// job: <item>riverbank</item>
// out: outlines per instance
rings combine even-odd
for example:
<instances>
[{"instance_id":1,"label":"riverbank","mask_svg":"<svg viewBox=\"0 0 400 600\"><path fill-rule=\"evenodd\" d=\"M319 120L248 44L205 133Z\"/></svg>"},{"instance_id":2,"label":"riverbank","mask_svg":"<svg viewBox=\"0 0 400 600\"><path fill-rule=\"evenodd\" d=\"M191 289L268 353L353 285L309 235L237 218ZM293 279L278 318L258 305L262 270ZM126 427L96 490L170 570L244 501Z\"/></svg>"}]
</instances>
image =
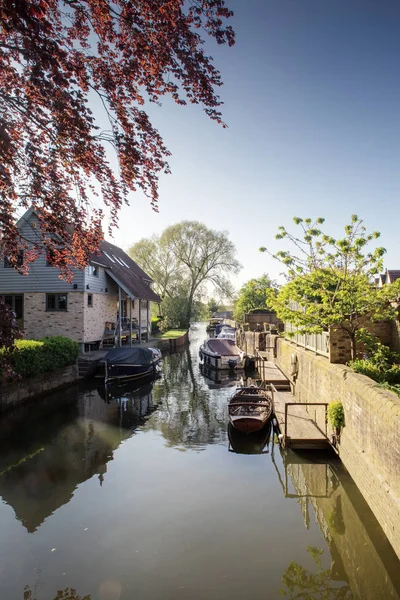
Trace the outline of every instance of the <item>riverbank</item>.
<instances>
[{"instance_id":1,"label":"riverbank","mask_svg":"<svg viewBox=\"0 0 400 600\"><path fill-rule=\"evenodd\" d=\"M76 364L59 369L53 372L45 373L32 377L7 384L0 387L0 413L24 403L33 401L43 395L52 392L69 385L74 382L92 376L96 368L97 363L107 354L108 351L96 351L80 356ZM173 352L187 344L189 339L189 332L185 331L179 335L168 337L155 338L141 345L143 346L159 348L163 352Z\"/></svg>"}]
</instances>

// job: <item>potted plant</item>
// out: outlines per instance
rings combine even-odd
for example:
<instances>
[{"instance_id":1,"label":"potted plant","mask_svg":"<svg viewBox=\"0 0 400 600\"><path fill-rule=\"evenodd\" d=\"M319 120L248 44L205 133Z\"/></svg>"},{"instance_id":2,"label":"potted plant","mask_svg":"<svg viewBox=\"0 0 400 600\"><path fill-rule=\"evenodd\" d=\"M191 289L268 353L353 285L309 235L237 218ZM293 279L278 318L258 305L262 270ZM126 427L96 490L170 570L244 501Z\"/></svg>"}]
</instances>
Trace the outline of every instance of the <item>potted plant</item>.
<instances>
[{"instance_id":1,"label":"potted plant","mask_svg":"<svg viewBox=\"0 0 400 600\"><path fill-rule=\"evenodd\" d=\"M335 401L330 403L328 407L328 421L333 429L332 440L332 444L335 446L340 443L340 439L341 431L345 424L344 408L341 401Z\"/></svg>"}]
</instances>

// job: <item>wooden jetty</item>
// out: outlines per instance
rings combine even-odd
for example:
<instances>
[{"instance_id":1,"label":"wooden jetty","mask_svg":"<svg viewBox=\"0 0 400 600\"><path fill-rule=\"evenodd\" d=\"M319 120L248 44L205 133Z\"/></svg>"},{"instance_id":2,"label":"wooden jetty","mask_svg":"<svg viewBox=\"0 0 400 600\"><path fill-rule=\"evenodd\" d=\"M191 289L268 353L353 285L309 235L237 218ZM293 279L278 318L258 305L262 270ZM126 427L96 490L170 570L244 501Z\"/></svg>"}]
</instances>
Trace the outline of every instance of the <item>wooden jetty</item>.
<instances>
[{"instance_id":1,"label":"wooden jetty","mask_svg":"<svg viewBox=\"0 0 400 600\"><path fill-rule=\"evenodd\" d=\"M296 403L291 392L290 382L275 364L267 359L267 353L258 351L257 358L259 374L264 382L272 384L274 388L274 413L280 432L281 447L297 450L322 450L331 448L326 429L326 419L327 403Z\"/></svg>"}]
</instances>

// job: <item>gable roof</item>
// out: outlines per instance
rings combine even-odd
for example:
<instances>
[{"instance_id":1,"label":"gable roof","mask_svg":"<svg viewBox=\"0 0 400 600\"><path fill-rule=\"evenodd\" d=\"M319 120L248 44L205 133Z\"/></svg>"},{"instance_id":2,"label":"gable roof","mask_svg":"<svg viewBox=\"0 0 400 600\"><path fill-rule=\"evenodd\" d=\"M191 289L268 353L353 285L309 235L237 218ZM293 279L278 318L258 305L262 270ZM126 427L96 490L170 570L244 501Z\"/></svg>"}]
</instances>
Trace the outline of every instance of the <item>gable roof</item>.
<instances>
[{"instance_id":1,"label":"gable roof","mask_svg":"<svg viewBox=\"0 0 400 600\"><path fill-rule=\"evenodd\" d=\"M395 281L400 278L400 270L387 270L387 275L389 276L390 280L391 283Z\"/></svg>"},{"instance_id":2,"label":"gable roof","mask_svg":"<svg viewBox=\"0 0 400 600\"><path fill-rule=\"evenodd\" d=\"M120 248L104 240L100 245L100 249L99 253L91 255L90 262L99 264L105 268L106 272L126 293L132 297L155 302L160 303L161 299L150 287L152 280L124 251Z\"/></svg>"}]
</instances>

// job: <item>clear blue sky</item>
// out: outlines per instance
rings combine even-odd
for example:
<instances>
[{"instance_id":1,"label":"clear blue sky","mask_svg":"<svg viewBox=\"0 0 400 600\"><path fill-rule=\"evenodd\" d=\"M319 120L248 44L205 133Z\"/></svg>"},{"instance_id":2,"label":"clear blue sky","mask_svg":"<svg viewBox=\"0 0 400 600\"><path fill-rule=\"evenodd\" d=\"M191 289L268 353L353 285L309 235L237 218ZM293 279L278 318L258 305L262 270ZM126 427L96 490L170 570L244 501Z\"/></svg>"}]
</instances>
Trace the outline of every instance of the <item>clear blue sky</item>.
<instances>
[{"instance_id":1,"label":"clear blue sky","mask_svg":"<svg viewBox=\"0 0 400 600\"><path fill-rule=\"evenodd\" d=\"M276 278L281 270L278 263L257 251L262 244L274 250L280 247L273 237L278 225L289 225L293 216L325 216L331 234L337 235L352 213L362 216L369 228L382 231L381 243L387 248L386 267L400 268L399 238L400 204L400 1L394 0L228 0L228 4L235 12L232 24L238 35L235 48L217 47L211 42L207 45L223 75L224 85L221 89L224 117L230 128L225 130L209 120L199 107L181 108L166 100L162 108L151 108L152 117L173 155L170 161L173 173L160 181L160 214L153 213L144 197L132 195L130 207L124 208L114 241L125 248L139 239L161 231L170 224L185 219L198 220L213 228L227 230L238 251L243 269L235 285L267 272Z\"/></svg>"}]
</instances>

